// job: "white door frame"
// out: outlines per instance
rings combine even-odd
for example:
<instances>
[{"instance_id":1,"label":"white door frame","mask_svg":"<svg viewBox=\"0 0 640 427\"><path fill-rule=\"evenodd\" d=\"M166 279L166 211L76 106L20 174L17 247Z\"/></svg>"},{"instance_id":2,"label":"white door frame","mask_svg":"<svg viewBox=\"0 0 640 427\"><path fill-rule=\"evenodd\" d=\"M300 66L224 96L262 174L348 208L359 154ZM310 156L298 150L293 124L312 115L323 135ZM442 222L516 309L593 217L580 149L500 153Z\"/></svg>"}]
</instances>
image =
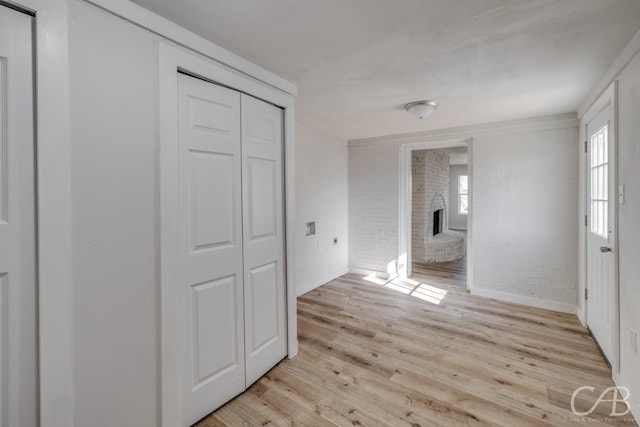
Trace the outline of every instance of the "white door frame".
<instances>
[{"instance_id":1,"label":"white door frame","mask_svg":"<svg viewBox=\"0 0 640 427\"><path fill-rule=\"evenodd\" d=\"M412 183L412 152L418 150L457 147L468 147L469 205L469 211L467 219L467 288L471 290L472 284L471 268L473 259L471 242L473 226L473 187L472 164L472 138L462 138L464 139L438 140L415 143L409 143L401 145L399 159L400 163L399 172L399 223L397 269L399 277L409 277L412 273L412 225Z\"/></svg>"},{"instance_id":2,"label":"white door frame","mask_svg":"<svg viewBox=\"0 0 640 427\"><path fill-rule=\"evenodd\" d=\"M37 202L38 228L37 232L38 250L39 350L40 427L74 426L73 293L71 203L71 143L69 97L69 38L68 6L64 0L13 0L10 2L35 13L36 41L35 47L36 63L36 138Z\"/></svg>"},{"instance_id":3,"label":"white door frame","mask_svg":"<svg viewBox=\"0 0 640 427\"><path fill-rule=\"evenodd\" d=\"M177 283L179 283L179 263L178 178L179 174L178 155L177 102L177 72L180 70L267 101L284 109L285 229L285 251L286 267L288 358L293 357L297 352L296 296L293 264L294 208L294 121L292 96L226 68L217 63L169 43L159 42L158 47L159 75L159 161L158 172L160 183L160 222L159 226L160 246L160 326L160 398L161 426L177 426L179 418L179 359L178 354L180 341L179 330L180 309Z\"/></svg>"},{"instance_id":4,"label":"white door frame","mask_svg":"<svg viewBox=\"0 0 640 427\"><path fill-rule=\"evenodd\" d=\"M617 101L618 83L616 79L600 96L585 113L581 119L582 128L585 144L588 144L587 124L606 108L610 106L612 111L610 135L614 143L614 154L615 160L612 172L614 179L614 189L618 190L618 128L617 124L618 110ZM619 216L618 195L616 190L615 194L610 195L610 202L613 206L614 216L614 243L611 255L615 257L614 266L614 326L612 356L610 361L613 372L620 373L620 325L619 276L619 259L618 255L619 245ZM590 220L588 177L590 171L589 156L585 154L583 149L581 162L584 166L584 172L580 175L583 203L581 209L588 220L584 224L584 237L581 241L579 252L582 259L582 274L584 278L584 288L588 290L588 265L587 242ZM588 305L585 300L584 309L584 324L588 326ZM578 298L586 298L584 294Z\"/></svg>"},{"instance_id":5,"label":"white door frame","mask_svg":"<svg viewBox=\"0 0 640 427\"><path fill-rule=\"evenodd\" d=\"M0 382L0 424L8 426L19 425L35 427L39 425L38 392L38 366L39 362L37 312L37 221L36 189L35 98L34 50L35 46L33 14L4 5L0 6L1 25L0 48L3 56L0 60L0 103L0 133L0 166L1 170L0 209L1 248L0 271Z\"/></svg>"}]
</instances>

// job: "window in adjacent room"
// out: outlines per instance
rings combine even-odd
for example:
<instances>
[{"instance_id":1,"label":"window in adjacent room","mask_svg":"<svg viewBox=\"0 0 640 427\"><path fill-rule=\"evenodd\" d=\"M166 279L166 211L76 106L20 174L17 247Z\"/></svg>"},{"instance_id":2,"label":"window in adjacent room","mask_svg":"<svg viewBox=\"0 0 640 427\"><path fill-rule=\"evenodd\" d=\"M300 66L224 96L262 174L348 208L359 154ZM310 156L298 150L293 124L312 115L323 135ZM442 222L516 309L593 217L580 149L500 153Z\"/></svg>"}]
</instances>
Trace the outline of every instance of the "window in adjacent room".
<instances>
[{"instance_id":1,"label":"window in adjacent room","mask_svg":"<svg viewBox=\"0 0 640 427\"><path fill-rule=\"evenodd\" d=\"M458 175L458 214L464 214L464 215L468 214L468 175Z\"/></svg>"}]
</instances>

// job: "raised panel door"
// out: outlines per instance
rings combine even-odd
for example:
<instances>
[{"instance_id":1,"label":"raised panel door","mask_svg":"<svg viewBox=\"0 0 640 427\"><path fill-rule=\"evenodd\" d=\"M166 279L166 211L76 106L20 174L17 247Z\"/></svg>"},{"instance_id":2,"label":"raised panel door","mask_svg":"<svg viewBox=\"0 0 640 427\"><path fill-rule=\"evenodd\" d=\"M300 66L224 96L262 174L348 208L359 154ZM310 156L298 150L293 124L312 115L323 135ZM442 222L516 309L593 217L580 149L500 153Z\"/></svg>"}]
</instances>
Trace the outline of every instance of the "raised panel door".
<instances>
[{"instance_id":1,"label":"raised panel door","mask_svg":"<svg viewBox=\"0 0 640 427\"><path fill-rule=\"evenodd\" d=\"M243 170L243 219L244 229L243 248L244 254L246 385L250 385L286 356L286 306L284 256L282 149L282 109L244 94L242 98L242 148Z\"/></svg>"},{"instance_id":2,"label":"raised panel door","mask_svg":"<svg viewBox=\"0 0 640 427\"><path fill-rule=\"evenodd\" d=\"M180 356L181 360L181 420L184 425L191 425L231 398L244 390L245 382L242 243L240 103L240 93L182 74L178 74L178 130L180 177L180 286L182 319Z\"/></svg>"}]
</instances>

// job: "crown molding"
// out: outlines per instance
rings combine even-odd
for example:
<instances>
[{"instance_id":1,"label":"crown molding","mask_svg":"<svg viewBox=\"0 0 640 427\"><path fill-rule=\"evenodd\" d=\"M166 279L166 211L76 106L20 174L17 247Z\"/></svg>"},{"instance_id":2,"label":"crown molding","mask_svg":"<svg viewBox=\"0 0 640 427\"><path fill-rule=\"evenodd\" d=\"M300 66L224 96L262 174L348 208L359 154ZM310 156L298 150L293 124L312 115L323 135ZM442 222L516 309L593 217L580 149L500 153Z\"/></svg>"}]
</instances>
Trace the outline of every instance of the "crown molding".
<instances>
[{"instance_id":1,"label":"crown molding","mask_svg":"<svg viewBox=\"0 0 640 427\"><path fill-rule=\"evenodd\" d=\"M367 146L373 144L399 145L441 140L458 140L494 134L516 133L565 128L577 128L580 124L575 112L517 120L497 122L419 132L351 140L348 143L349 147Z\"/></svg>"}]
</instances>

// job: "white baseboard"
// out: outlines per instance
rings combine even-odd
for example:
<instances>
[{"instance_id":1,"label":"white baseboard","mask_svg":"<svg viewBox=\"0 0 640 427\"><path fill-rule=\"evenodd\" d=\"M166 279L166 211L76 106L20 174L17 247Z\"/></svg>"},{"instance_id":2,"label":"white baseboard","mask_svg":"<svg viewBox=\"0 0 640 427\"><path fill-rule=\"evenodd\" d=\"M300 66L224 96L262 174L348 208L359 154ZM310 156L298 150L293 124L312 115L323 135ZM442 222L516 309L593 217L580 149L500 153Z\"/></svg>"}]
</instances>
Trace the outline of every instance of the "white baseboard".
<instances>
[{"instance_id":1,"label":"white baseboard","mask_svg":"<svg viewBox=\"0 0 640 427\"><path fill-rule=\"evenodd\" d=\"M619 374L614 372L612 376L614 382L617 387L623 387L628 389L630 393L627 403L631 414L635 420L638 425L640 425L640 399L636 393L635 394L636 390L632 390L623 378Z\"/></svg>"},{"instance_id":2,"label":"white baseboard","mask_svg":"<svg viewBox=\"0 0 640 427\"><path fill-rule=\"evenodd\" d=\"M348 270L349 273L354 274L366 276L370 276L382 279L389 279L390 277L389 273L380 271L366 269L356 268L350 267Z\"/></svg>"},{"instance_id":3,"label":"white baseboard","mask_svg":"<svg viewBox=\"0 0 640 427\"><path fill-rule=\"evenodd\" d=\"M473 287L470 292L474 295L491 298L502 301L526 305L539 308L562 312L567 313L576 314L576 307L572 305L543 299L539 298L519 295L498 291L475 287Z\"/></svg>"},{"instance_id":4,"label":"white baseboard","mask_svg":"<svg viewBox=\"0 0 640 427\"><path fill-rule=\"evenodd\" d=\"M296 295L300 296L316 288L349 272L349 270L346 266L345 268L339 270L333 273L316 280L302 284L298 285Z\"/></svg>"}]
</instances>

